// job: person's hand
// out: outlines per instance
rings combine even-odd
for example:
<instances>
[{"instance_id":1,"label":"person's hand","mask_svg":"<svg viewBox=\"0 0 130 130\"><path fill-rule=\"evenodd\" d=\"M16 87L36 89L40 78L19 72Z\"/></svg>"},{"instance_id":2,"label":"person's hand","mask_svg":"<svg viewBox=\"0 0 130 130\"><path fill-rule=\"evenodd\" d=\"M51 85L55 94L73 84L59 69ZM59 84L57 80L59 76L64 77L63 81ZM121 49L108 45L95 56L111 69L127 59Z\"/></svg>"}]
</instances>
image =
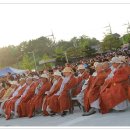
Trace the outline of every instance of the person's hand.
<instances>
[{"instance_id":1,"label":"person's hand","mask_svg":"<svg viewBox=\"0 0 130 130\"><path fill-rule=\"evenodd\" d=\"M46 91L45 94L48 95L51 93L48 91Z\"/></svg>"}]
</instances>

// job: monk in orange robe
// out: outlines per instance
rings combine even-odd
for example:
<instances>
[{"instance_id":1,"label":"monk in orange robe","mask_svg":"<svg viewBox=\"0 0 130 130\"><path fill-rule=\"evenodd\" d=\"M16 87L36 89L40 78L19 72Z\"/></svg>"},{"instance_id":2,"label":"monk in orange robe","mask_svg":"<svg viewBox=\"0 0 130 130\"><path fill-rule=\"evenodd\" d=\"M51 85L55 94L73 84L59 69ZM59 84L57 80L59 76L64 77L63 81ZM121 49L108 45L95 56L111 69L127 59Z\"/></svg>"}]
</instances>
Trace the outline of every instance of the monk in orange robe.
<instances>
[{"instance_id":1,"label":"monk in orange robe","mask_svg":"<svg viewBox=\"0 0 130 130\"><path fill-rule=\"evenodd\" d=\"M26 82L27 86L23 94L21 95L19 105L18 103L17 109L18 115L19 117L23 117L27 116L27 108L28 110L27 106L27 102L32 98L35 93L35 89L38 85L38 82L33 82L33 80L30 76L29 78L27 78Z\"/></svg>"},{"instance_id":2,"label":"monk in orange robe","mask_svg":"<svg viewBox=\"0 0 130 130\"><path fill-rule=\"evenodd\" d=\"M128 81L128 74L125 69L126 68L122 67L122 63L124 63L120 60L121 59L117 57L113 57L111 61L113 68L114 66L113 73L111 73L110 78L106 80L103 86L102 85L102 89L100 93L100 99L99 97L100 103L101 112L104 114L104 113L108 113L111 109L120 110L124 110L127 108L127 104L126 101L128 98L127 92L128 84L125 83Z\"/></svg>"},{"instance_id":3,"label":"monk in orange robe","mask_svg":"<svg viewBox=\"0 0 130 130\"><path fill-rule=\"evenodd\" d=\"M3 77L0 82L0 88L1 86L0 93L0 100L2 98L7 90L7 88L8 90L11 85L12 84L6 84L4 80L3 81Z\"/></svg>"},{"instance_id":4,"label":"monk in orange robe","mask_svg":"<svg viewBox=\"0 0 130 130\"><path fill-rule=\"evenodd\" d=\"M9 100L5 102L4 106L5 116L6 114L6 119L10 119L12 112L14 113L15 105L16 100L19 99L25 90L27 86L26 85L26 80L23 78L21 79L20 80L19 86L20 85L16 91L15 91L13 95Z\"/></svg>"},{"instance_id":5,"label":"monk in orange robe","mask_svg":"<svg viewBox=\"0 0 130 130\"><path fill-rule=\"evenodd\" d=\"M127 80L126 85L128 85L128 99L130 102L130 64L129 66L128 61L125 56L119 56L120 60L123 62L122 65L122 66L128 74L129 75L128 82Z\"/></svg>"},{"instance_id":6,"label":"monk in orange robe","mask_svg":"<svg viewBox=\"0 0 130 130\"><path fill-rule=\"evenodd\" d=\"M18 86L17 86L16 82L17 83L16 81L10 81L11 86L9 87L4 95L1 99L0 101L1 103L0 110L0 114L3 115L4 115L4 111L6 102L11 98L13 94L16 90Z\"/></svg>"},{"instance_id":7,"label":"monk in orange robe","mask_svg":"<svg viewBox=\"0 0 130 130\"><path fill-rule=\"evenodd\" d=\"M6 89L7 89L3 96L0 100L0 102L4 102L10 98L15 90L17 89L17 85L16 85L12 83L11 84L11 80L10 82L11 86L8 86L7 84Z\"/></svg>"},{"instance_id":8,"label":"monk in orange robe","mask_svg":"<svg viewBox=\"0 0 130 130\"><path fill-rule=\"evenodd\" d=\"M99 63L96 65L96 75L94 75L90 77L88 85L89 85L85 91L84 98L84 106L86 111L83 115L83 116L87 116L91 114L93 114L96 112L94 111L95 105L98 110L99 108L99 102L97 101L99 97L100 93L101 86L102 86L108 74L108 73L104 71L103 66L103 64Z\"/></svg>"},{"instance_id":9,"label":"monk in orange robe","mask_svg":"<svg viewBox=\"0 0 130 130\"><path fill-rule=\"evenodd\" d=\"M55 113L51 111L50 107L49 109L50 101L54 99L52 99L53 97L53 95L59 91L61 84L63 80L61 73L62 72L57 71L55 72L54 73L54 78L55 80L50 90L45 93L46 95L44 98L42 106L43 114L47 116L48 115L52 115L50 116L55 115Z\"/></svg>"},{"instance_id":10,"label":"monk in orange robe","mask_svg":"<svg viewBox=\"0 0 130 130\"><path fill-rule=\"evenodd\" d=\"M68 67L65 67L63 71L63 75L65 76L62 83L60 88L59 91L52 96L52 101L51 99L49 107L53 112L57 113L59 112L61 113L61 117L62 116L66 115L68 110L70 109L71 105L71 101L68 94L69 90L77 85L77 79L74 77L72 68Z\"/></svg>"},{"instance_id":11,"label":"monk in orange robe","mask_svg":"<svg viewBox=\"0 0 130 130\"><path fill-rule=\"evenodd\" d=\"M34 114L35 111L42 108L42 104L44 96L45 96L45 92L50 90L51 84L48 79L48 76L46 74L42 74L41 77L42 82L36 87L35 92L35 93L32 98L28 101L27 106L28 112L27 110L28 117L30 117L31 118Z\"/></svg>"},{"instance_id":12,"label":"monk in orange robe","mask_svg":"<svg viewBox=\"0 0 130 130\"><path fill-rule=\"evenodd\" d=\"M0 94L0 99L3 97L6 91L6 88L2 86L1 85Z\"/></svg>"},{"instance_id":13,"label":"monk in orange robe","mask_svg":"<svg viewBox=\"0 0 130 130\"><path fill-rule=\"evenodd\" d=\"M73 96L75 96L79 94L81 92L82 88L83 85L86 79L88 79L89 75L89 72L88 72L83 64L81 64L79 65L77 70L79 71L78 79L78 83L77 87L74 91Z\"/></svg>"}]
</instances>

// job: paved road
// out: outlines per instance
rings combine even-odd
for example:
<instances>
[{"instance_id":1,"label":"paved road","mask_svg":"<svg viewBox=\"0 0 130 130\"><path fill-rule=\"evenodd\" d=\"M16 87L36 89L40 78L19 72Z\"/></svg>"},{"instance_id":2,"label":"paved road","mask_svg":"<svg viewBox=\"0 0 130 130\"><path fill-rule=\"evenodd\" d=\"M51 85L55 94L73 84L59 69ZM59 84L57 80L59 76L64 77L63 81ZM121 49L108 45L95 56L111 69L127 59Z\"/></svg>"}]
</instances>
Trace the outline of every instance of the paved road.
<instances>
[{"instance_id":1,"label":"paved road","mask_svg":"<svg viewBox=\"0 0 130 130\"><path fill-rule=\"evenodd\" d=\"M0 126L130 126L130 106L129 109L127 111L123 112L116 112L114 111L110 113L102 115L103 114L97 113L96 114L89 116L85 117L81 116L82 114L82 112L77 108L75 109L74 114L70 114L64 117L57 115L53 117L45 117L41 115L39 116L34 117L30 119L26 117L24 118L20 118L8 120L5 120L5 118L0 118Z\"/></svg>"}]
</instances>

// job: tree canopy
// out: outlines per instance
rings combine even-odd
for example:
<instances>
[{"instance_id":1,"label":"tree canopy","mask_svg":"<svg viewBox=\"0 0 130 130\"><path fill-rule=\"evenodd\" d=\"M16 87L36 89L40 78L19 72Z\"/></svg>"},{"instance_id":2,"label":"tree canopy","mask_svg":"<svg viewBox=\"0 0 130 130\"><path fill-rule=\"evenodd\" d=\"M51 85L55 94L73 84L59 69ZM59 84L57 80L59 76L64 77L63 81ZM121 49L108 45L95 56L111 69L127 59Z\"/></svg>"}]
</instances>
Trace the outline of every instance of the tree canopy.
<instances>
[{"instance_id":1,"label":"tree canopy","mask_svg":"<svg viewBox=\"0 0 130 130\"><path fill-rule=\"evenodd\" d=\"M37 63L38 68L42 68L39 65L39 61L42 60L47 60L55 58L58 65L59 64L63 64L66 62L65 57L65 52L66 52L69 62L73 61L72 60L72 59L82 57L89 57L99 51L115 50L119 48L120 48L123 43L127 43L130 42L130 34L125 34L124 36L120 37L121 36L117 33L113 34L109 34L105 36L102 42L101 42L95 38L91 38L85 35L83 35L79 37L73 37L70 41L66 41L62 40L55 43L50 39L46 37L43 36L39 38L30 40L28 41L24 41L17 46L9 45L11 46L0 48L0 68L11 66L16 68L27 69L34 69L35 67L33 56L30 52L34 52L36 60L36 65ZM51 64L49 64L47 65L51 66Z\"/></svg>"}]
</instances>

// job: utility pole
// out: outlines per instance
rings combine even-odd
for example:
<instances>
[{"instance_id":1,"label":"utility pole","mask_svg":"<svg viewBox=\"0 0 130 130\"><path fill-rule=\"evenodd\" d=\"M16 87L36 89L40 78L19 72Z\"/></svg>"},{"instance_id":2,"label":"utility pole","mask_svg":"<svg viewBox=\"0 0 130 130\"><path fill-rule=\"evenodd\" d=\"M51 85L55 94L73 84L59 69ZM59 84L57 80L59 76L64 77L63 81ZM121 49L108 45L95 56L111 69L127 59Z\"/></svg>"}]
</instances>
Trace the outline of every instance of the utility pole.
<instances>
[{"instance_id":1,"label":"utility pole","mask_svg":"<svg viewBox=\"0 0 130 130\"><path fill-rule=\"evenodd\" d=\"M46 37L50 37L51 36L53 39L53 43L55 43L55 39L53 31L52 30L52 34L51 35L44 36Z\"/></svg>"},{"instance_id":2,"label":"utility pole","mask_svg":"<svg viewBox=\"0 0 130 130\"><path fill-rule=\"evenodd\" d=\"M55 43L55 39L53 31L52 30L52 35L54 43L53 41L54 45Z\"/></svg>"},{"instance_id":3,"label":"utility pole","mask_svg":"<svg viewBox=\"0 0 130 130\"><path fill-rule=\"evenodd\" d=\"M128 23L123 25L124 27L126 24L127 27L127 31L126 29L127 34L129 34L130 24L128 20ZM122 36L123 45L124 44L124 40Z\"/></svg>"},{"instance_id":4,"label":"utility pole","mask_svg":"<svg viewBox=\"0 0 130 130\"><path fill-rule=\"evenodd\" d=\"M127 25L127 34L129 34L130 25L129 20L127 24L123 24L126 25Z\"/></svg>"},{"instance_id":5,"label":"utility pole","mask_svg":"<svg viewBox=\"0 0 130 130\"><path fill-rule=\"evenodd\" d=\"M65 54L66 61L68 64L68 61L67 52L65 50L64 54Z\"/></svg>"},{"instance_id":6,"label":"utility pole","mask_svg":"<svg viewBox=\"0 0 130 130\"><path fill-rule=\"evenodd\" d=\"M110 24L104 28L109 28L109 33L112 34L112 29Z\"/></svg>"},{"instance_id":7,"label":"utility pole","mask_svg":"<svg viewBox=\"0 0 130 130\"><path fill-rule=\"evenodd\" d=\"M34 52L32 51L33 52L29 52L27 53L32 53L33 54L33 58L35 66L35 70L37 70L36 60Z\"/></svg>"},{"instance_id":8,"label":"utility pole","mask_svg":"<svg viewBox=\"0 0 130 130\"><path fill-rule=\"evenodd\" d=\"M127 33L128 34L129 34L130 24L128 21Z\"/></svg>"},{"instance_id":9,"label":"utility pole","mask_svg":"<svg viewBox=\"0 0 130 130\"><path fill-rule=\"evenodd\" d=\"M110 23L109 25L104 28L109 28L109 34L112 35L112 31ZM110 51L112 48L112 43L110 43Z\"/></svg>"}]
</instances>

